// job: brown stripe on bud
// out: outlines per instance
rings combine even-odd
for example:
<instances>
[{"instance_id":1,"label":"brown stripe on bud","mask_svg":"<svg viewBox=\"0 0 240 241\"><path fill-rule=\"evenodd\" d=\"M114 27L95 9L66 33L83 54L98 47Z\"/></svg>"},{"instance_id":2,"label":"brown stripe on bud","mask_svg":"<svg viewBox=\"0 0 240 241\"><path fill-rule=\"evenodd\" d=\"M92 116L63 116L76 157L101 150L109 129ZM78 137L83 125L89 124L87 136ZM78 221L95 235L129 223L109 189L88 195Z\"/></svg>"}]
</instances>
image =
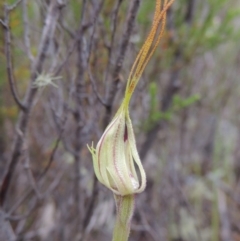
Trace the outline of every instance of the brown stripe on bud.
<instances>
[{"instance_id":1,"label":"brown stripe on bud","mask_svg":"<svg viewBox=\"0 0 240 241\"><path fill-rule=\"evenodd\" d=\"M128 141L128 134L127 125L125 124L124 138L124 143L127 139Z\"/></svg>"}]
</instances>

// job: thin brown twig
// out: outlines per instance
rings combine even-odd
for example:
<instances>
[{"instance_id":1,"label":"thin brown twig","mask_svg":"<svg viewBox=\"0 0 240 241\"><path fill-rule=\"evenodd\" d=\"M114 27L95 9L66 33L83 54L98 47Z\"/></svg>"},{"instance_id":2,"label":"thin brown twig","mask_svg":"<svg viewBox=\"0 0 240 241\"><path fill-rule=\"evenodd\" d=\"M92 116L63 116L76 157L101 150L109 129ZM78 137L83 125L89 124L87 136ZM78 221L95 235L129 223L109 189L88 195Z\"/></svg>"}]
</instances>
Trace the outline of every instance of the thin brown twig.
<instances>
[{"instance_id":1,"label":"thin brown twig","mask_svg":"<svg viewBox=\"0 0 240 241\"><path fill-rule=\"evenodd\" d=\"M33 176L29 161L29 157L26 157L26 163L24 167L27 173L28 180L38 199L41 200L42 198L42 193L41 195L39 188L38 190L37 184Z\"/></svg>"},{"instance_id":2,"label":"thin brown twig","mask_svg":"<svg viewBox=\"0 0 240 241\"><path fill-rule=\"evenodd\" d=\"M24 214L18 215L12 215L13 211L9 212L5 214L5 219L12 221L19 221L26 218L31 215L32 212L35 208L38 203L39 203L39 199L35 198L34 198L28 209ZM42 199L46 198L47 196L53 192L53 190L55 190L60 183L62 179L64 171L61 171L54 180L49 186L47 190L42 195Z\"/></svg>"},{"instance_id":3,"label":"thin brown twig","mask_svg":"<svg viewBox=\"0 0 240 241\"><path fill-rule=\"evenodd\" d=\"M91 35L89 47L89 53L87 63L88 63L88 67L87 69L91 84L94 92L97 98L103 106L106 106L106 104L105 102L98 92L97 89L95 78L93 76L91 71L91 67L89 65L90 57L92 49L93 41L96 27L97 19L103 4L103 1L101 1L94 12L93 16L94 16L93 30Z\"/></svg>"},{"instance_id":4,"label":"thin brown twig","mask_svg":"<svg viewBox=\"0 0 240 241\"><path fill-rule=\"evenodd\" d=\"M28 209L24 214L18 215L11 215L8 213L5 214L5 218L11 221L18 221L28 217L31 214L35 207L37 202L37 198L35 197L32 201L32 202L29 206L28 204Z\"/></svg>"},{"instance_id":5,"label":"thin brown twig","mask_svg":"<svg viewBox=\"0 0 240 241\"><path fill-rule=\"evenodd\" d=\"M112 55L115 36L116 34L117 26L118 14L121 4L124 1L122 0L118 0L118 1L115 7L114 8L112 18L112 31L110 43L108 54L109 54L106 69L104 76L104 82L105 84L108 78L109 72L109 71L112 59Z\"/></svg>"},{"instance_id":6,"label":"thin brown twig","mask_svg":"<svg viewBox=\"0 0 240 241\"><path fill-rule=\"evenodd\" d=\"M84 39L82 35L83 33L83 29L86 12L87 2L88 1L84 0L82 2L81 16L79 24L78 35L76 36L77 40L77 61L76 65L77 69L77 73L75 85L76 89L75 96L75 101L76 105L75 112L76 113L75 118L76 125L75 140L74 151L76 154L74 157L74 163L73 167L74 177L74 200L76 207L76 226L78 225L81 231L82 233L82 222L84 210L84 201L80 194L83 192L82 186L80 181L81 179L81 165L82 161L80 156L80 152L84 144L81 142L82 134L82 129L85 117L83 109L84 104L84 100L83 95L85 92L84 78L84 74L87 62L87 59L84 52ZM79 223L81 224L80 227Z\"/></svg>"},{"instance_id":7,"label":"thin brown twig","mask_svg":"<svg viewBox=\"0 0 240 241\"><path fill-rule=\"evenodd\" d=\"M112 82L111 82L109 90L107 91L106 98L107 107L106 108L106 113L104 121L104 126L106 126L109 122L111 116L112 108L112 104L117 92L118 85L120 81L120 73L122 69L123 61L125 57L126 53L129 43L135 21L139 7L140 3L140 0L136 0L131 2L131 4L123 35L122 40L121 38L120 46L115 65L114 69L112 73Z\"/></svg>"},{"instance_id":8,"label":"thin brown twig","mask_svg":"<svg viewBox=\"0 0 240 241\"><path fill-rule=\"evenodd\" d=\"M67 115L65 115L65 117L63 121L62 127L60 129L58 137L56 141L56 142L55 146L54 146L52 151L47 165L44 169L42 173L40 174L39 179L43 177L48 171L50 167L54 160L55 153L56 153L62 138L63 132L64 134L65 126L65 125L67 121Z\"/></svg>"},{"instance_id":9,"label":"thin brown twig","mask_svg":"<svg viewBox=\"0 0 240 241\"><path fill-rule=\"evenodd\" d=\"M143 225L144 226L146 231L152 239L153 241L157 241L158 239L158 235L155 231L151 226L148 221L145 215L144 211L142 211L140 210L139 212Z\"/></svg>"},{"instance_id":10,"label":"thin brown twig","mask_svg":"<svg viewBox=\"0 0 240 241\"><path fill-rule=\"evenodd\" d=\"M88 71L88 75L90 79L91 84L94 92L96 96L99 101L103 106L107 107L107 104L100 95L97 90L96 81L92 74L90 67L90 65L87 69Z\"/></svg>"},{"instance_id":11,"label":"thin brown twig","mask_svg":"<svg viewBox=\"0 0 240 241\"><path fill-rule=\"evenodd\" d=\"M90 58L92 49L93 41L96 28L96 26L98 18L99 15L103 5L103 0L96 6L96 7L92 17L93 19L93 28L92 33L90 39L89 48L88 52L89 52L87 60L87 64L89 65Z\"/></svg>"},{"instance_id":12,"label":"thin brown twig","mask_svg":"<svg viewBox=\"0 0 240 241\"><path fill-rule=\"evenodd\" d=\"M31 212L31 211L21 215L15 216L13 216L13 214L22 203L32 194L34 190L33 189L31 185L31 188L26 191L25 194L20 197L17 201L11 208L6 215L6 217L11 219L11 217L14 219L20 219L20 217L22 217L29 214L26 214ZM49 186L49 187L45 192L41 194L41 199L42 199L46 198L49 193L50 193L57 187L63 176L64 170L62 170L55 179ZM37 181L37 185L40 186L42 186L44 182L43 175L40 175ZM34 207L31 206L33 211L35 206L33 205ZM34 203L37 204L37 203L38 202ZM38 200L40 200L39 198Z\"/></svg>"},{"instance_id":13,"label":"thin brown twig","mask_svg":"<svg viewBox=\"0 0 240 241\"><path fill-rule=\"evenodd\" d=\"M24 111L26 110L26 106L23 104L18 95L16 85L14 79L12 58L11 47L11 36L9 24L9 13L8 8L9 7L5 6L4 13L4 22L3 27L4 25L5 46L5 51L7 67L7 72L10 85L10 88L14 99L19 108Z\"/></svg>"},{"instance_id":14,"label":"thin brown twig","mask_svg":"<svg viewBox=\"0 0 240 241\"><path fill-rule=\"evenodd\" d=\"M63 30L68 33L68 34L72 39L75 38L75 34L72 30L66 23L64 20L64 18L61 18L60 21L60 25Z\"/></svg>"},{"instance_id":15,"label":"thin brown twig","mask_svg":"<svg viewBox=\"0 0 240 241\"><path fill-rule=\"evenodd\" d=\"M65 171L64 169L60 171L60 172L52 182L49 186L48 188L43 195L45 197L46 197L52 193L53 191L54 190L55 190L60 183L62 179L63 175Z\"/></svg>"},{"instance_id":16,"label":"thin brown twig","mask_svg":"<svg viewBox=\"0 0 240 241\"><path fill-rule=\"evenodd\" d=\"M66 55L66 57L62 62L57 68L54 72L55 77L56 76L59 75L59 74L64 66L65 66L70 57L76 48L77 44L77 39L75 39L72 45L69 49Z\"/></svg>"},{"instance_id":17,"label":"thin brown twig","mask_svg":"<svg viewBox=\"0 0 240 241\"><path fill-rule=\"evenodd\" d=\"M62 135L63 134L64 130L63 128L64 128L58 120L59 118L55 111L55 110L51 101L50 102L50 108L52 113L53 119L53 120L57 128L57 131L60 133L57 141L60 137L61 139L61 140L66 151L70 153L74 156L78 155L77 154L70 146L68 142L68 141L65 140ZM67 109L66 113L70 113L68 112L72 111L67 104L64 104L68 106L66 106L66 111ZM67 119L63 121L63 122L67 121ZM54 149L58 147L56 146L55 146ZM51 157L53 154L52 152ZM61 132L63 133L62 134L61 133ZM60 135L61 134L61 137L60 136Z\"/></svg>"},{"instance_id":18,"label":"thin brown twig","mask_svg":"<svg viewBox=\"0 0 240 241\"><path fill-rule=\"evenodd\" d=\"M0 22L5 29L7 26L5 22L1 19L0 18Z\"/></svg>"},{"instance_id":19,"label":"thin brown twig","mask_svg":"<svg viewBox=\"0 0 240 241\"><path fill-rule=\"evenodd\" d=\"M31 48L29 32L29 22L27 8L27 0L22 0L23 17L24 29L24 41L27 54L28 57L31 62L31 64L34 60L34 58L31 52Z\"/></svg>"},{"instance_id":20,"label":"thin brown twig","mask_svg":"<svg viewBox=\"0 0 240 241\"><path fill-rule=\"evenodd\" d=\"M34 101L37 92L37 88L31 88L36 79L37 73L41 73L46 56L46 52L49 46L50 38L54 33L59 15L60 10L63 6L58 3L54 1L49 5L49 7L46 19L46 23L43 30L38 50L38 54L33 65L33 68L31 76L31 80L29 84L28 90L26 92L24 100L24 106L26 106L25 112L21 113L20 114L18 119L17 128L21 134L16 133L16 136L13 145L13 150L10 159L8 167L6 170L0 190L0 205L4 204L9 187L17 162L18 163L19 159L22 154L22 149L24 140L26 137L30 115Z\"/></svg>"},{"instance_id":21,"label":"thin brown twig","mask_svg":"<svg viewBox=\"0 0 240 241\"><path fill-rule=\"evenodd\" d=\"M11 209L8 213L9 216L25 201L33 191L35 191L33 186L30 186L32 187L28 190L26 192L21 198L19 198L17 202L13 205ZM37 179L36 186L41 186L43 181L43 177L44 177L49 168L49 164L47 167L47 169L46 167L42 173L41 173ZM55 146L52 152L51 157L52 159L52 155L53 157L56 150L56 146ZM46 194L43 193L43 195L42 193L39 199L43 199ZM49 192L48 190L47 192ZM62 174L61 175L62 177Z\"/></svg>"},{"instance_id":22,"label":"thin brown twig","mask_svg":"<svg viewBox=\"0 0 240 241\"><path fill-rule=\"evenodd\" d=\"M5 217L5 213L1 208L0 210L0 236L1 240L6 241L11 241L16 240L16 236L13 230L9 221L8 220L7 221Z\"/></svg>"},{"instance_id":23,"label":"thin brown twig","mask_svg":"<svg viewBox=\"0 0 240 241\"><path fill-rule=\"evenodd\" d=\"M96 203L98 195L98 186L97 188L98 178L97 180L96 175L94 175L93 180L94 178L93 182L93 186L92 189L91 198L89 204L87 208L83 222L83 229L85 230L87 227L91 219L93 212L95 203Z\"/></svg>"},{"instance_id":24,"label":"thin brown twig","mask_svg":"<svg viewBox=\"0 0 240 241\"><path fill-rule=\"evenodd\" d=\"M13 11L22 1L23 0L17 0L15 3L10 6L7 6L7 10L9 11Z\"/></svg>"}]
</instances>

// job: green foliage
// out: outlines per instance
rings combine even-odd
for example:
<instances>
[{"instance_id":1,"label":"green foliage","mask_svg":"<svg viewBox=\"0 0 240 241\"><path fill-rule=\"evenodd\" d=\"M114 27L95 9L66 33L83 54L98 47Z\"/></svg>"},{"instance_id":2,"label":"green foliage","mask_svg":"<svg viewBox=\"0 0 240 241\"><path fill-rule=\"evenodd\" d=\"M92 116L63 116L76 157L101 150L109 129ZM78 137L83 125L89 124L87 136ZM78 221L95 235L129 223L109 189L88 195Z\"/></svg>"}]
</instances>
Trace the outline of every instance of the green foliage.
<instances>
[{"instance_id":1,"label":"green foliage","mask_svg":"<svg viewBox=\"0 0 240 241\"><path fill-rule=\"evenodd\" d=\"M22 36L23 32L22 16L22 12L21 8L16 8L15 10L11 12L10 19L10 25L12 33L15 36L13 37L18 37Z\"/></svg>"},{"instance_id":2,"label":"green foliage","mask_svg":"<svg viewBox=\"0 0 240 241\"><path fill-rule=\"evenodd\" d=\"M145 122L143 126L143 129L147 131L153 127L156 123L163 120L168 121L170 121L173 117L175 115L182 111L182 110L191 106L201 99L200 95L199 94L195 94L186 98L184 98L179 95L174 95L172 101L171 107L166 111L163 111L159 110L157 86L155 82L152 82L149 86L149 94L150 98L149 111L149 116Z\"/></svg>"},{"instance_id":3,"label":"green foliage","mask_svg":"<svg viewBox=\"0 0 240 241\"><path fill-rule=\"evenodd\" d=\"M11 5L15 3L17 1L15 0L7 0L5 1L7 5Z\"/></svg>"},{"instance_id":4,"label":"green foliage","mask_svg":"<svg viewBox=\"0 0 240 241\"><path fill-rule=\"evenodd\" d=\"M70 6L72 15L71 18L72 20L72 16L73 17L75 21L74 21L75 23L80 20L80 16L79 11L80 13L81 9L80 1L73 0L71 1L70 2Z\"/></svg>"},{"instance_id":5,"label":"green foliage","mask_svg":"<svg viewBox=\"0 0 240 241\"><path fill-rule=\"evenodd\" d=\"M139 23L139 24L147 26L146 25L152 24L151 23L152 14L154 11L155 5L155 1L143 1L141 5L137 19ZM150 18L149 18L145 16L150 16Z\"/></svg>"},{"instance_id":6,"label":"green foliage","mask_svg":"<svg viewBox=\"0 0 240 241\"><path fill-rule=\"evenodd\" d=\"M180 111L184 108L190 107L190 106L194 104L201 99L200 95L199 94L195 94L187 98L183 98L179 95L174 95L173 100L172 106L172 110L176 112L179 111Z\"/></svg>"},{"instance_id":7,"label":"green foliage","mask_svg":"<svg viewBox=\"0 0 240 241\"><path fill-rule=\"evenodd\" d=\"M229 8L229 1L225 0L210 0L208 1L202 1L197 8L198 10L196 13L192 24L192 28L189 29L184 26L185 38L189 39L187 43L185 43L186 48L191 52L197 50L200 52L206 51L214 48L225 42L226 40L230 41L229 40L230 35L232 40L240 35L234 29L234 21L238 15L239 17L240 9L234 8Z\"/></svg>"}]
</instances>

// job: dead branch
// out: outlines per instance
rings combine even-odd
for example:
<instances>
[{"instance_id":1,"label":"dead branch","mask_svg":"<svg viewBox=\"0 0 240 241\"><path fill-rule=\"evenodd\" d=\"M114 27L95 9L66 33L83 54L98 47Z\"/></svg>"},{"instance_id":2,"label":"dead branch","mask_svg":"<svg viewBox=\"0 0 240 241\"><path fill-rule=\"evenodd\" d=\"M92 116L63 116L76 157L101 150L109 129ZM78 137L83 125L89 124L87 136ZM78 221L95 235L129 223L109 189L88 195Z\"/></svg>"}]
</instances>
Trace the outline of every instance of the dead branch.
<instances>
[{"instance_id":1,"label":"dead branch","mask_svg":"<svg viewBox=\"0 0 240 241\"><path fill-rule=\"evenodd\" d=\"M0 209L0 239L3 241L13 241L17 238L16 237L10 224L8 220L6 220L4 211Z\"/></svg>"},{"instance_id":2,"label":"dead branch","mask_svg":"<svg viewBox=\"0 0 240 241\"><path fill-rule=\"evenodd\" d=\"M14 80L13 69L12 57L11 48L11 34L9 24L9 13L11 8L13 10L15 7L10 8L6 6L5 5L4 12L4 23L2 23L4 27L5 45L5 52L7 67L7 72L10 85L10 88L14 99L19 108L23 111L27 110L26 109L26 106L23 104L18 95L16 85Z\"/></svg>"},{"instance_id":3,"label":"dead branch","mask_svg":"<svg viewBox=\"0 0 240 241\"><path fill-rule=\"evenodd\" d=\"M121 38L120 46L112 74L112 81L106 95L106 102L108 106L106 108L106 115L104 121L104 127L105 125L106 127L110 120L112 108L112 104L116 94L119 82L120 82L120 71L121 73L123 63L129 43L129 42L132 32L139 7L140 3L140 0L136 0L132 2L131 3L131 4L126 23L125 28L122 39Z\"/></svg>"},{"instance_id":4,"label":"dead branch","mask_svg":"<svg viewBox=\"0 0 240 241\"><path fill-rule=\"evenodd\" d=\"M31 47L29 33L29 22L27 10L27 0L22 0L23 17L24 27L24 41L27 54L28 57L31 62L32 64L34 60L34 58L31 52Z\"/></svg>"},{"instance_id":5,"label":"dead branch","mask_svg":"<svg viewBox=\"0 0 240 241\"><path fill-rule=\"evenodd\" d=\"M122 2L124 1L122 0L118 0L113 11L112 18L112 30L110 44L108 54L109 54L106 69L104 76L104 82L106 82L108 78L109 71L112 60L112 56L114 45L114 41L116 33L117 27L117 23L119 10Z\"/></svg>"},{"instance_id":6,"label":"dead branch","mask_svg":"<svg viewBox=\"0 0 240 241\"><path fill-rule=\"evenodd\" d=\"M26 138L29 120L29 118L33 105L36 93L37 93L37 88L32 88L32 85L37 77L37 73L41 73L46 56L46 52L48 48L50 38L54 33L59 15L61 9L63 5L53 0L49 7L44 28L43 29L42 35L38 50L38 54L34 62L31 76L31 80L27 91L25 95L24 101L25 111L20 113L18 120L17 128L22 134L20 135L17 133L14 141L12 154L10 160L8 167L1 186L0 193L0 204L3 205L5 200L8 189L17 163L22 153L22 149L23 143Z\"/></svg>"}]
</instances>

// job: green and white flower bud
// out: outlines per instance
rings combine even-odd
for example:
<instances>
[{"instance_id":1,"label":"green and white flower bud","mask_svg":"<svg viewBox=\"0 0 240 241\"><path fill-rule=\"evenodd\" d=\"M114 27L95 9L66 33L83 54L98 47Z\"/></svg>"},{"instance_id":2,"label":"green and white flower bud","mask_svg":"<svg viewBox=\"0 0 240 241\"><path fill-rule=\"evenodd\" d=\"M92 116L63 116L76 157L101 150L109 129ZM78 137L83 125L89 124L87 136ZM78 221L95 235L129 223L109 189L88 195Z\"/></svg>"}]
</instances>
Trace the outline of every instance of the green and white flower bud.
<instances>
[{"instance_id":1,"label":"green and white flower bud","mask_svg":"<svg viewBox=\"0 0 240 241\"><path fill-rule=\"evenodd\" d=\"M113 241L127 241L130 233L130 225L134 209L134 203L135 193L140 193L146 188L146 176L137 151L133 129L129 114L128 108L131 97L146 66L153 54L163 36L167 17L167 11L174 1L175 0L156 0L155 11L152 26L148 36L135 60L130 72L123 101L116 115L106 129L98 143L96 149L88 147L93 157L94 171L99 181L108 188L113 191L117 209L117 217L113 235ZM137 173L141 174L139 179ZM135 170L137 166L138 171Z\"/></svg>"},{"instance_id":2,"label":"green and white flower bud","mask_svg":"<svg viewBox=\"0 0 240 241\"><path fill-rule=\"evenodd\" d=\"M102 136L97 145L96 150L89 148L93 156L94 171L99 181L108 188L112 190L115 194L123 196L142 192L145 188L146 184L146 176L139 157L136 146L134 134L131 121L129 115L128 109L123 105L122 105L117 113L114 118L108 126ZM138 167L140 175L140 182L138 177L135 165Z\"/></svg>"}]
</instances>

